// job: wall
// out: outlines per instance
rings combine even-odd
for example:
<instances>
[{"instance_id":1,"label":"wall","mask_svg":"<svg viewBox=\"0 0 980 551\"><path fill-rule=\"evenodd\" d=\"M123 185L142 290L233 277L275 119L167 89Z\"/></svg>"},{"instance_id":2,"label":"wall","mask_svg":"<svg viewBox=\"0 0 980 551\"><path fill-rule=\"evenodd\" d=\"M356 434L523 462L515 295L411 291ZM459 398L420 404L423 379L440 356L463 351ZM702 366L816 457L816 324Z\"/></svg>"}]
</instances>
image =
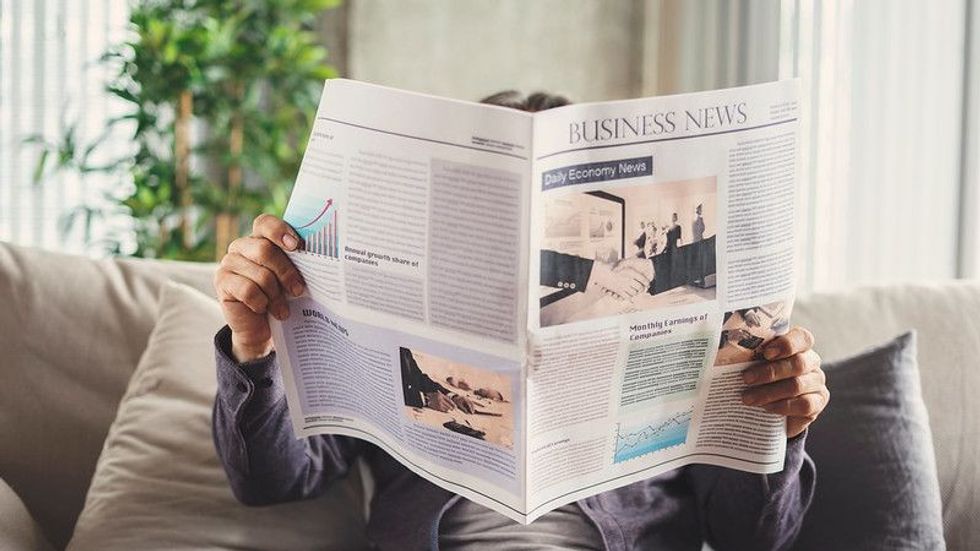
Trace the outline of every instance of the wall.
<instances>
[{"instance_id":1,"label":"wall","mask_svg":"<svg viewBox=\"0 0 980 551\"><path fill-rule=\"evenodd\" d=\"M642 71L638 69L643 53L644 3L635 1L601 2L590 0L476 0L461 2L434 2L426 0L387 2L354 0L350 5L349 72L353 78L396 87L471 100L476 100L502 89L543 90L565 93L577 101L630 97L638 93L642 84Z\"/></svg>"}]
</instances>

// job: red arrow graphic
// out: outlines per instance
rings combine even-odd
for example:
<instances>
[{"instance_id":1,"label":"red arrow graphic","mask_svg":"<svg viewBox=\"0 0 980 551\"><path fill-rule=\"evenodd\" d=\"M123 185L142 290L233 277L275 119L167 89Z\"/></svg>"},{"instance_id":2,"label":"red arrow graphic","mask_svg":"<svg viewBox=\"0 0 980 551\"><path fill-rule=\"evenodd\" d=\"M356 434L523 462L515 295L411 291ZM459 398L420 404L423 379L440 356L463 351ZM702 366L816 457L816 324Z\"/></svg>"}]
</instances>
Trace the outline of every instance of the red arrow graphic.
<instances>
[{"instance_id":1,"label":"red arrow graphic","mask_svg":"<svg viewBox=\"0 0 980 551\"><path fill-rule=\"evenodd\" d=\"M322 210L313 220L306 224L295 229L303 229L308 227L312 225L318 221L328 210L332 204L332 198L327 200L325 205Z\"/></svg>"}]
</instances>

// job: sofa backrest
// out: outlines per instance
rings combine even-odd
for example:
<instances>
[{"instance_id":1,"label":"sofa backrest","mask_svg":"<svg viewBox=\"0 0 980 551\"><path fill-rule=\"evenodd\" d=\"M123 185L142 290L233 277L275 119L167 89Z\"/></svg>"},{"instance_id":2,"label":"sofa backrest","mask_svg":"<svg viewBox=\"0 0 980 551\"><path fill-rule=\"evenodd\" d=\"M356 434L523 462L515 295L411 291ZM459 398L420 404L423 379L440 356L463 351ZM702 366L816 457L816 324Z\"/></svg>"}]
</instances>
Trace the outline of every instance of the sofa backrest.
<instances>
[{"instance_id":1,"label":"sofa backrest","mask_svg":"<svg viewBox=\"0 0 980 551\"><path fill-rule=\"evenodd\" d=\"M841 293L816 294L799 300L793 315L793 322L810 328L816 336L816 348L827 362L851 355L913 328L918 332L918 358L923 394L930 416L943 508L944 531L949 549L980 549L980 524L975 517L980 511L980 335L980 282L946 282L942 283L863 288Z\"/></svg>"},{"instance_id":2,"label":"sofa backrest","mask_svg":"<svg viewBox=\"0 0 980 551\"><path fill-rule=\"evenodd\" d=\"M0 349L0 368L7 377L0 389L0 474L19 494L54 546L63 547L71 535L107 432L119 402L155 322L157 294L163 282L172 278L210 293L214 265L119 259L96 260L17 247L0 242ZM980 524L971 523L973 513L980 510L980 413L980 361L980 323L973 317L980 312L980 283L950 283L864 288L841 293L819 294L799 299L793 314L793 322L811 328L817 337L817 349L828 362L852 354L913 328L917 329L923 390L935 442L947 542L950 549L980 549Z\"/></svg>"},{"instance_id":3,"label":"sofa backrest","mask_svg":"<svg viewBox=\"0 0 980 551\"><path fill-rule=\"evenodd\" d=\"M62 548L70 538L106 435L128 381L142 353L155 322L158 292L163 282L172 278L209 292L213 266L133 260L97 260L17 247L0 241L0 363L5 382L0 387L0 476L18 493L53 545Z\"/></svg>"}]
</instances>

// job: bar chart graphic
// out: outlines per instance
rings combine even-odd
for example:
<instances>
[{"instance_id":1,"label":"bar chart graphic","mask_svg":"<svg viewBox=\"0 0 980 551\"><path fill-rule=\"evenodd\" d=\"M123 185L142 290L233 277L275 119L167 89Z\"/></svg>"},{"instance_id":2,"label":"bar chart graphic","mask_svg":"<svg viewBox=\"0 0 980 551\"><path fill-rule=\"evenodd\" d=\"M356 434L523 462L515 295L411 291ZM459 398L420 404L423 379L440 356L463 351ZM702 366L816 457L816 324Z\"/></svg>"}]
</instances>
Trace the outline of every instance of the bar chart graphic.
<instances>
[{"instance_id":1,"label":"bar chart graphic","mask_svg":"<svg viewBox=\"0 0 980 551\"><path fill-rule=\"evenodd\" d=\"M338 217L336 209L329 209L319 220L319 229L305 237L304 250L308 252L323 256L335 258L339 257L339 240L337 227Z\"/></svg>"},{"instance_id":2,"label":"bar chart graphic","mask_svg":"<svg viewBox=\"0 0 980 551\"><path fill-rule=\"evenodd\" d=\"M693 414L693 410L686 410L653 420L642 422L634 426L625 426L617 424L615 439L614 463L618 463L641 456L685 443Z\"/></svg>"}]
</instances>

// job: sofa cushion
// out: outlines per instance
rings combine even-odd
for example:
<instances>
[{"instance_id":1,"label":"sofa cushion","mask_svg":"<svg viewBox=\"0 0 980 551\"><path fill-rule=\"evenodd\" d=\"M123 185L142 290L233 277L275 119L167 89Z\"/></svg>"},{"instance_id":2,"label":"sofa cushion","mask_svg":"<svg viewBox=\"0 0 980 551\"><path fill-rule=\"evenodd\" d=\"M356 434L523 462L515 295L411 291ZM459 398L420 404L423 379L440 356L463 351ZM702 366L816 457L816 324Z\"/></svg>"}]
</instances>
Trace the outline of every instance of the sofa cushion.
<instances>
[{"instance_id":1,"label":"sofa cushion","mask_svg":"<svg viewBox=\"0 0 980 551\"><path fill-rule=\"evenodd\" d=\"M34 551L52 551L53 549L42 533L41 529L34 520L18 496L4 481L0 478L0 549L5 550Z\"/></svg>"},{"instance_id":2,"label":"sofa cushion","mask_svg":"<svg viewBox=\"0 0 980 551\"><path fill-rule=\"evenodd\" d=\"M880 347L874 348L854 357L824 366L832 403L810 428L806 447L817 467L816 493L796 546L800 550L846 549L851 550L919 550L944 548L941 504L928 416L921 394L916 358L915 332L909 332Z\"/></svg>"},{"instance_id":3,"label":"sofa cushion","mask_svg":"<svg viewBox=\"0 0 980 551\"><path fill-rule=\"evenodd\" d=\"M957 281L861 288L840 292L813 294L798 301L793 313L793 321L811 329L816 336L816 348L827 361L833 361L856 354L871 345L912 329L917 331L918 361L922 390L929 415L939 476L946 542L950 549L980 550L980 463L977 459L980 447L980 381L977 354L980 349L980 322L976 319L980 308L980 281Z\"/></svg>"},{"instance_id":4,"label":"sofa cushion","mask_svg":"<svg viewBox=\"0 0 980 551\"><path fill-rule=\"evenodd\" d=\"M62 549L67 542L84 499L103 442L119 402L155 322L159 289L170 277L204 289L209 288L214 265L135 260L93 259L13 246L0 241L0 364L8 375L0 387L0 442L5 443L0 454L0 475L16 490L53 545Z\"/></svg>"},{"instance_id":5,"label":"sofa cushion","mask_svg":"<svg viewBox=\"0 0 980 551\"><path fill-rule=\"evenodd\" d=\"M320 499L255 509L239 504L232 494L211 439L211 412L216 389L212 336L223 323L217 302L185 286L167 283L160 297L160 318L120 405L118 414L111 427L69 549L77 550L182 549L358 549L364 545L364 523L360 482L355 475L342 480Z\"/></svg>"}]
</instances>

